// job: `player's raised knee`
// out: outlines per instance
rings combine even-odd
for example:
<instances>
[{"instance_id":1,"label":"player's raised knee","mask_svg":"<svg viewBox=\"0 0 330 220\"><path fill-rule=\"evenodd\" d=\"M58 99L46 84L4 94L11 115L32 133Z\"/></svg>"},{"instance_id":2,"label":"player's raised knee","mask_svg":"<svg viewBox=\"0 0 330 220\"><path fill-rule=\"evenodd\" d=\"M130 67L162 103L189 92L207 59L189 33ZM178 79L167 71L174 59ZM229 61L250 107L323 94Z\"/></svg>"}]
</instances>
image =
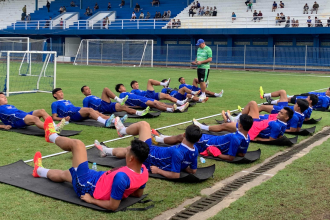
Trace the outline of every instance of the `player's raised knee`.
<instances>
[{"instance_id":1,"label":"player's raised knee","mask_svg":"<svg viewBox=\"0 0 330 220\"><path fill-rule=\"evenodd\" d=\"M255 101L250 101L249 104L252 105L257 105L257 102Z\"/></svg>"},{"instance_id":2,"label":"player's raised knee","mask_svg":"<svg viewBox=\"0 0 330 220\"><path fill-rule=\"evenodd\" d=\"M149 128L151 130L150 128L150 124L148 122L144 121L141 121L137 123L142 127Z\"/></svg>"}]
</instances>

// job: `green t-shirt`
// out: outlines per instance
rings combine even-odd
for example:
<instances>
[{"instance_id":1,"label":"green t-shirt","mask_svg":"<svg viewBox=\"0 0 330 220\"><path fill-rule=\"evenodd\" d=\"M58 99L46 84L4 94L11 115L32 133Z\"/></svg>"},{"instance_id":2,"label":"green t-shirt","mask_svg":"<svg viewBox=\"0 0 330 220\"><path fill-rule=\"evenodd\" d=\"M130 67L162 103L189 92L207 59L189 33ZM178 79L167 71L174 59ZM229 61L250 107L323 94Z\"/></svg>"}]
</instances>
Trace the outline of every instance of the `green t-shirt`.
<instances>
[{"instance_id":1,"label":"green t-shirt","mask_svg":"<svg viewBox=\"0 0 330 220\"><path fill-rule=\"evenodd\" d=\"M197 61L202 61L206 60L211 57L212 57L212 51L210 47L206 46L203 49L199 48L198 47L197 54ZM198 68L209 69L210 67L210 63L208 62L209 63L204 63L200 65L198 65Z\"/></svg>"}]
</instances>

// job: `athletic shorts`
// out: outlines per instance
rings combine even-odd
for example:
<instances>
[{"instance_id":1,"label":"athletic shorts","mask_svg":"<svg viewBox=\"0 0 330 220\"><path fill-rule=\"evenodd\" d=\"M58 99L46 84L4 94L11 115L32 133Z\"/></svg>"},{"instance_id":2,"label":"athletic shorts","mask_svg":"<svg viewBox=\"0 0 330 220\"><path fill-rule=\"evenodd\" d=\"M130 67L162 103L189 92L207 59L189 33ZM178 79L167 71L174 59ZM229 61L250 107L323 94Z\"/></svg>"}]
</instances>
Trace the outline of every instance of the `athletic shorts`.
<instances>
[{"instance_id":1,"label":"athletic shorts","mask_svg":"<svg viewBox=\"0 0 330 220\"><path fill-rule=\"evenodd\" d=\"M153 90L147 90L146 96L144 97L157 100L161 99L160 98L160 93L157 93Z\"/></svg>"},{"instance_id":2,"label":"athletic shorts","mask_svg":"<svg viewBox=\"0 0 330 220\"><path fill-rule=\"evenodd\" d=\"M181 101L186 99L187 94L186 92L183 96L181 93L177 92L173 95L171 96Z\"/></svg>"},{"instance_id":3,"label":"athletic shorts","mask_svg":"<svg viewBox=\"0 0 330 220\"><path fill-rule=\"evenodd\" d=\"M205 69L199 68L197 69L198 81L201 82L206 82L208 79L209 73L209 69Z\"/></svg>"},{"instance_id":4,"label":"athletic shorts","mask_svg":"<svg viewBox=\"0 0 330 220\"><path fill-rule=\"evenodd\" d=\"M192 87L192 91L201 91L201 88L194 86Z\"/></svg>"},{"instance_id":5,"label":"athletic shorts","mask_svg":"<svg viewBox=\"0 0 330 220\"><path fill-rule=\"evenodd\" d=\"M99 110L99 112L106 114L111 114L115 112L116 112L116 108L115 107L117 103L115 102L108 103L108 102L102 100L101 103Z\"/></svg>"},{"instance_id":6,"label":"athletic shorts","mask_svg":"<svg viewBox=\"0 0 330 220\"><path fill-rule=\"evenodd\" d=\"M288 106L288 102L278 102L276 106L275 104L273 107L273 111L272 109L271 114L276 114L277 113L282 109L287 106Z\"/></svg>"},{"instance_id":7,"label":"athletic shorts","mask_svg":"<svg viewBox=\"0 0 330 220\"><path fill-rule=\"evenodd\" d=\"M87 193L89 193L92 197L94 192L96 184L99 179L105 172L106 171L97 171L89 169L88 165L88 161L85 161L78 166L77 170L76 171L73 167L69 169L70 173L72 177L72 185L75 192L79 198Z\"/></svg>"},{"instance_id":8,"label":"athletic shorts","mask_svg":"<svg viewBox=\"0 0 330 220\"><path fill-rule=\"evenodd\" d=\"M12 115L9 121L10 122L12 123L8 124L12 126L12 128L23 128L27 126L29 126L25 123L24 118L28 115L32 115L33 113L33 111L29 112L20 112L16 114Z\"/></svg>"},{"instance_id":9,"label":"athletic shorts","mask_svg":"<svg viewBox=\"0 0 330 220\"><path fill-rule=\"evenodd\" d=\"M70 120L72 121L76 121L77 122L82 121L88 119L88 117L85 117L85 118L81 116L80 112L78 112L70 116Z\"/></svg>"}]
</instances>

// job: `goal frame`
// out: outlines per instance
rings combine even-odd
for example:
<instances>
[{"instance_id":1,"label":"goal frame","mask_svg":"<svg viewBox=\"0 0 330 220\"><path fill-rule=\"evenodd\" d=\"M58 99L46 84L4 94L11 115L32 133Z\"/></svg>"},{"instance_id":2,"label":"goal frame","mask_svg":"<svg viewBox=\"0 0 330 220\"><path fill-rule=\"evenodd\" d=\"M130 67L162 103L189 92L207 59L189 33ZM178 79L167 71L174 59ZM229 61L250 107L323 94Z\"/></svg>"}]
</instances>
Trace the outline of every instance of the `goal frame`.
<instances>
[{"instance_id":1,"label":"goal frame","mask_svg":"<svg viewBox=\"0 0 330 220\"><path fill-rule=\"evenodd\" d=\"M6 53L6 89L5 93L8 98L10 94L25 93L34 93L38 92L47 93L51 93L51 91L47 91L39 90L39 83L42 76L46 77L45 76L45 72L49 62L49 54L53 54L54 56L54 78L53 89L57 88L56 87L56 78L57 58L57 52L53 51L1 51L1 53ZM32 54L47 54L47 58L43 62L43 66L38 78L37 85L37 89L35 90L21 91L10 92L10 55L13 54L19 54L19 53L23 54L27 54L29 56ZM26 75L28 77L32 75ZM31 69L31 65L30 63L30 67Z\"/></svg>"},{"instance_id":2,"label":"goal frame","mask_svg":"<svg viewBox=\"0 0 330 220\"><path fill-rule=\"evenodd\" d=\"M23 39L27 40L27 51L30 51L30 38L28 37L0 37L0 43L2 39L15 40L23 40Z\"/></svg>"},{"instance_id":3,"label":"goal frame","mask_svg":"<svg viewBox=\"0 0 330 220\"><path fill-rule=\"evenodd\" d=\"M148 42L151 42L151 58L150 63L151 61L151 67L153 67L153 48L154 40L152 39L148 39L132 40L126 39L128 40L116 39L82 39L80 43L74 60L73 65L78 65L76 61L77 61L77 58L81 49L81 47L84 41L86 41L86 65L89 65L89 43L92 42L105 42L109 41L126 42L145 42L145 46L144 47L142 56L138 67L141 67L143 60L145 56L145 52L147 45L148 47Z\"/></svg>"}]
</instances>

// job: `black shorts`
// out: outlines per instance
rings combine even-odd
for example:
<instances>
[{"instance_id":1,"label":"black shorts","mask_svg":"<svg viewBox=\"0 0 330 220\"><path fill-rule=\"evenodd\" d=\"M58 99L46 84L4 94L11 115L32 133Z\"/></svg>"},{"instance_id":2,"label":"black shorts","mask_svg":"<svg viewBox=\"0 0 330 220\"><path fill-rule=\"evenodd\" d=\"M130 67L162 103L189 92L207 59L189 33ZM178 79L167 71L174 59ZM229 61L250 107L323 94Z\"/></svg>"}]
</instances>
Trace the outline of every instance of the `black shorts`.
<instances>
[{"instance_id":1,"label":"black shorts","mask_svg":"<svg viewBox=\"0 0 330 220\"><path fill-rule=\"evenodd\" d=\"M199 68L197 69L198 81L201 82L206 82L208 79L209 73L209 69L205 69Z\"/></svg>"},{"instance_id":2,"label":"black shorts","mask_svg":"<svg viewBox=\"0 0 330 220\"><path fill-rule=\"evenodd\" d=\"M291 99L289 101L289 103L295 104L296 102L296 96L295 96L291 97Z\"/></svg>"}]
</instances>

